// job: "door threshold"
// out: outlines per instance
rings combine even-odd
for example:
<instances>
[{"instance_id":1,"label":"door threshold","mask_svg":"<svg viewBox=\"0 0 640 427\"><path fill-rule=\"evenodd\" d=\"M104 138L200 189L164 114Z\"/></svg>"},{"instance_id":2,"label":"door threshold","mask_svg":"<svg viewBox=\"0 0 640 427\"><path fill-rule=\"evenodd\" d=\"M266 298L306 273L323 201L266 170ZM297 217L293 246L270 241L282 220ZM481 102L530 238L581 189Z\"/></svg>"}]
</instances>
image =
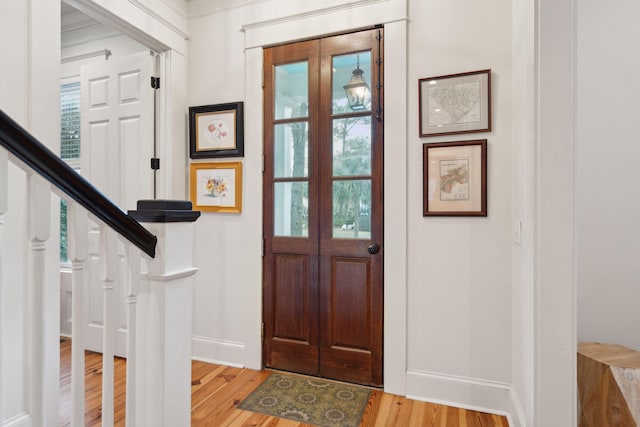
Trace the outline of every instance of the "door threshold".
<instances>
[{"instance_id":1,"label":"door threshold","mask_svg":"<svg viewBox=\"0 0 640 427\"><path fill-rule=\"evenodd\" d=\"M378 390L383 391L384 387L383 385L379 386L375 386L353 382L338 380L332 378L324 377L317 375L306 374L297 372L289 371L283 369L279 369L265 366L262 370L269 371L275 373L284 373L301 377L310 378L316 378L321 380L335 383L340 384L353 385L367 388L373 390Z\"/></svg>"}]
</instances>

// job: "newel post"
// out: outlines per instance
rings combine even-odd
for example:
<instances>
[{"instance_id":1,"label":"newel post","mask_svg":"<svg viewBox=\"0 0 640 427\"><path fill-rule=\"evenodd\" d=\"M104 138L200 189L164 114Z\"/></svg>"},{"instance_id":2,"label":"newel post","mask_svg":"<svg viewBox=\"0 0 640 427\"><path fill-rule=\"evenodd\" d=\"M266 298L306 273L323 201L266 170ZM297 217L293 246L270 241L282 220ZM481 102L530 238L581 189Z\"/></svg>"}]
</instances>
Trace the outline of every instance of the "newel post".
<instances>
[{"instance_id":1,"label":"newel post","mask_svg":"<svg viewBox=\"0 0 640 427\"><path fill-rule=\"evenodd\" d=\"M192 290L194 275L198 269L193 267L193 250L194 222L200 216L200 212L191 210L192 206L189 201L155 200L138 201L137 211L130 211L129 215L141 223L158 238L155 258L149 261L140 292L138 319L135 326L137 338L136 377L137 426L189 426L191 419L191 350L192 328Z\"/></svg>"}]
</instances>

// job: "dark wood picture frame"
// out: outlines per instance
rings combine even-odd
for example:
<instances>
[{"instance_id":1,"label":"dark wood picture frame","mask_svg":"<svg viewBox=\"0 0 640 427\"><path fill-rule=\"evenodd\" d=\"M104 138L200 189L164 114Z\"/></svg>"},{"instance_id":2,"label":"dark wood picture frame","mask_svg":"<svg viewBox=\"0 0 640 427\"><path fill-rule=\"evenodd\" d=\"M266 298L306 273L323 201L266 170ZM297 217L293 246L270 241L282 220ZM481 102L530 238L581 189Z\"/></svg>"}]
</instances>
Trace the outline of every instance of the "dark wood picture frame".
<instances>
[{"instance_id":1,"label":"dark wood picture frame","mask_svg":"<svg viewBox=\"0 0 640 427\"><path fill-rule=\"evenodd\" d=\"M419 137L426 137L491 131L491 69L475 71L419 79Z\"/></svg>"},{"instance_id":2,"label":"dark wood picture frame","mask_svg":"<svg viewBox=\"0 0 640 427\"><path fill-rule=\"evenodd\" d=\"M423 216L487 216L487 139L466 141L423 144Z\"/></svg>"},{"instance_id":3,"label":"dark wood picture frame","mask_svg":"<svg viewBox=\"0 0 640 427\"><path fill-rule=\"evenodd\" d=\"M195 159L229 157L244 157L244 151L243 102L228 103L212 105L189 107L190 158Z\"/></svg>"}]
</instances>

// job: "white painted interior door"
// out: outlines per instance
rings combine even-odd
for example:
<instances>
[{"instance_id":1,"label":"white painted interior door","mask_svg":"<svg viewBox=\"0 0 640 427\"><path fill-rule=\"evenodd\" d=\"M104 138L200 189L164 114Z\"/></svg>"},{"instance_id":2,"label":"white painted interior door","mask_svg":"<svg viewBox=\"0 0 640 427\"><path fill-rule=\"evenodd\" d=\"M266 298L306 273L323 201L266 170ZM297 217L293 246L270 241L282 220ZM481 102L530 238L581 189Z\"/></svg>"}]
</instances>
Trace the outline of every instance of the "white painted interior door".
<instances>
[{"instance_id":1,"label":"white painted interior door","mask_svg":"<svg viewBox=\"0 0 640 427\"><path fill-rule=\"evenodd\" d=\"M153 172L150 168L150 160L153 156L154 94L150 82L155 59L148 51L122 58L114 58L102 63L83 66L81 70L81 106L82 174L111 200L125 211L135 209L137 200L153 198ZM103 301L103 268L99 253L100 232L96 223L90 221L89 240L89 255L86 266L89 286L85 293L85 315L88 322L85 339L87 350L101 351L104 316ZM115 355L125 356L126 349L126 333L127 325L123 285L126 269L124 265L124 246L120 241L117 246L117 272L113 278L115 305L113 312L108 314L118 326L115 339Z\"/></svg>"}]
</instances>

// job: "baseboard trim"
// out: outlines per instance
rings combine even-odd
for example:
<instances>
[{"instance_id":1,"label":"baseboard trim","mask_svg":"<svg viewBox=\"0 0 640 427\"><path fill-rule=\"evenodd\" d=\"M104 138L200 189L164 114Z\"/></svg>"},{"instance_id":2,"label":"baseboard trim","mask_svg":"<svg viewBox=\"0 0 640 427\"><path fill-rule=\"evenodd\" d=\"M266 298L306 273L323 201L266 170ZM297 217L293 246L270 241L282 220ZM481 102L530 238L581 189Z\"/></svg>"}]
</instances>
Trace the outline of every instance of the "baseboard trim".
<instances>
[{"instance_id":1,"label":"baseboard trim","mask_svg":"<svg viewBox=\"0 0 640 427\"><path fill-rule=\"evenodd\" d=\"M244 367L244 363L242 362L245 358L245 344L240 342L213 339L199 336L192 336L192 359L209 363L221 364L233 367Z\"/></svg>"},{"instance_id":2,"label":"baseboard trim","mask_svg":"<svg viewBox=\"0 0 640 427\"><path fill-rule=\"evenodd\" d=\"M407 397L412 399L489 413L505 416L509 417L510 404L511 384L471 378L416 370L407 370Z\"/></svg>"},{"instance_id":3,"label":"baseboard trim","mask_svg":"<svg viewBox=\"0 0 640 427\"><path fill-rule=\"evenodd\" d=\"M526 427L526 417L520 399L518 395L512 387L510 394L510 408L509 412L510 414L508 418L509 422L509 426L514 427Z\"/></svg>"},{"instance_id":4,"label":"baseboard trim","mask_svg":"<svg viewBox=\"0 0 640 427\"><path fill-rule=\"evenodd\" d=\"M15 416L1 423L2 427L31 427L32 423L30 416L30 414L26 413L22 413Z\"/></svg>"}]
</instances>

